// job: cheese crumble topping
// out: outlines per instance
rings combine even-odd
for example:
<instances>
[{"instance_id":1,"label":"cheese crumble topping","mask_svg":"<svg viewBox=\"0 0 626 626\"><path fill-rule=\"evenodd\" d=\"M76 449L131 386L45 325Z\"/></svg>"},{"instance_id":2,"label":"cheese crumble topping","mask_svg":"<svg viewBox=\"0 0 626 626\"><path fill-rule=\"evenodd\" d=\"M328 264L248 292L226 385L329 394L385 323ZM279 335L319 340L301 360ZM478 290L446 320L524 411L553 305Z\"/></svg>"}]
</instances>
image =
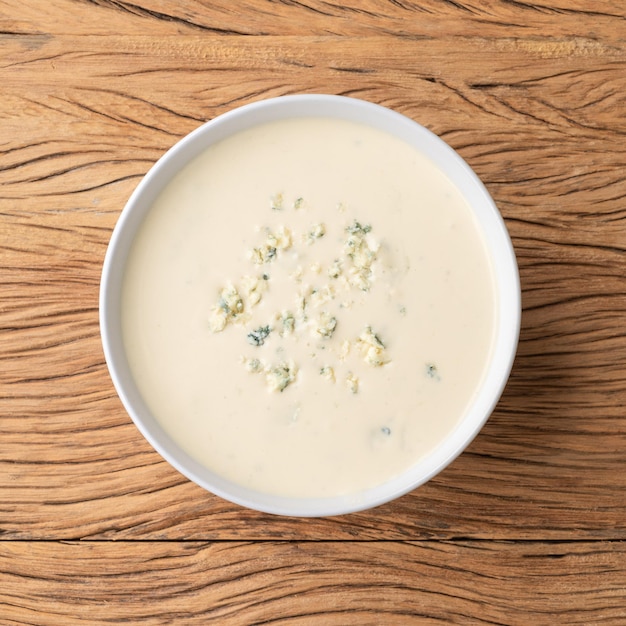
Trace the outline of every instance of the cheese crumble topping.
<instances>
[{"instance_id":1,"label":"cheese crumble topping","mask_svg":"<svg viewBox=\"0 0 626 626\"><path fill-rule=\"evenodd\" d=\"M274 229L260 228L263 240L248 252L251 268L263 266L262 274L251 274L240 277L238 290L231 282L223 288L208 320L211 332L222 332L232 323L246 326L244 336L251 350L267 356L270 345L275 357L271 359L240 357L245 369L251 373L263 373L268 391L282 392L297 381L299 372L310 367L308 363L295 363L289 356L290 341L305 342L303 332L308 332L311 344L309 355L321 378L333 385L338 380L337 369L345 368L349 359L359 358L371 367L381 368L392 361L384 343L371 327L351 328L350 309L357 298L367 297L375 282L375 270L380 246L375 238L372 226L353 220L337 227L337 232L333 233L322 223L313 223L300 234L283 224ZM252 325L251 310L263 301L263 311L272 304L272 268L289 251L288 277L293 283L293 310L286 309L275 311L265 320ZM281 192L271 198L271 209L281 211L288 223L290 210L309 211L309 206L301 196L289 205ZM330 264L326 258L315 258L316 242L322 238L336 236L337 246ZM351 370L345 369L339 378L351 394L359 393L360 378ZM343 214L348 209L341 203L338 210ZM323 354L326 362L315 366ZM339 327L342 338L335 339ZM306 264L298 263L299 259L307 259ZM306 254L300 245L309 250Z\"/></svg>"}]
</instances>

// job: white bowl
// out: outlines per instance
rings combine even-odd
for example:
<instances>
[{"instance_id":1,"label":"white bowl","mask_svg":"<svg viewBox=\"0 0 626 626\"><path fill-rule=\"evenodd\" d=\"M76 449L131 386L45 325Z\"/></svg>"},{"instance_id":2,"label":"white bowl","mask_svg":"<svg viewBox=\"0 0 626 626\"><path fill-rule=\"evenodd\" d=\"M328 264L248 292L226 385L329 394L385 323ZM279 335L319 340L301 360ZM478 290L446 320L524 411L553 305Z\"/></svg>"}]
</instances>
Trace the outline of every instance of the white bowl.
<instances>
[{"instance_id":1,"label":"white bowl","mask_svg":"<svg viewBox=\"0 0 626 626\"><path fill-rule=\"evenodd\" d=\"M241 107L216 118L190 133L167 152L146 175L129 199L114 230L103 266L100 296L100 326L105 357L112 380L124 406L139 430L161 456L188 478L209 491L237 504L269 513L294 516L325 516L343 514L373 507L403 495L429 480L455 459L470 443L490 416L506 384L516 352L521 318L521 300L518 270L515 255L506 227L491 197L476 175L461 157L437 136L410 119L387 108L357 99L326 95L296 95L265 100ZM349 120L372 126L404 140L433 161L459 189L474 212L485 239L494 270L497 296L497 326L491 360L482 384L469 411L460 423L434 451L402 474L380 485L357 494L325 498L290 498L258 493L222 478L192 458L173 441L151 413L134 383L122 340L121 319L121 294L126 261L138 230L158 195L177 172L211 145L233 134L260 124L287 117L322 116Z\"/></svg>"}]
</instances>

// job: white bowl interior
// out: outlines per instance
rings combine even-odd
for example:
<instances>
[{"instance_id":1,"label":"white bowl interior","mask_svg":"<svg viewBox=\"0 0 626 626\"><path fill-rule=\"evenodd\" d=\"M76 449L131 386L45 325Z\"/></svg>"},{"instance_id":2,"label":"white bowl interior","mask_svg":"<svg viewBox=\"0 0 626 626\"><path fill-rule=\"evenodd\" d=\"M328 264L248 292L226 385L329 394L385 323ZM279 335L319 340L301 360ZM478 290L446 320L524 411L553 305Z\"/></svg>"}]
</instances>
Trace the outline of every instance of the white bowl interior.
<instances>
[{"instance_id":1,"label":"white bowl interior","mask_svg":"<svg viewBox=\"0 0 626 626\"><path fill-rule=\"evenodd\" d=\"M128 201L114 230L104 262L100 295L100 325L105 358L115 387L127 411L146 439L166 460L192 481L221 497L247 507L270 513L295 516L324 516L342 514L374 507L404 494L432 478L463 451L480 430L492 412L506 384L516 351L521 317L521 301L518 269L512 244L503 220L485 187L461 157L438 137L407 117L375 104L351 98L325 95L300 95L280 97L250 104L225 114L205 124L184 138L166 153L145 176ZM469 202L482 229L494 269L497 295L497 326L491 362L475 400L451 435L427 456L402 474L381 485L353 495L328 498L288 498L255 492L224 479L196 461L173 442L151 413L134 383L123 345L121 327L121 295L126 261L136 234L154 201L172 177L210 145L235 133L263 123L285 118L307 116L340 118L367 124L403 139L433 161L457 187Z\"/></svg>"}]
</instances>

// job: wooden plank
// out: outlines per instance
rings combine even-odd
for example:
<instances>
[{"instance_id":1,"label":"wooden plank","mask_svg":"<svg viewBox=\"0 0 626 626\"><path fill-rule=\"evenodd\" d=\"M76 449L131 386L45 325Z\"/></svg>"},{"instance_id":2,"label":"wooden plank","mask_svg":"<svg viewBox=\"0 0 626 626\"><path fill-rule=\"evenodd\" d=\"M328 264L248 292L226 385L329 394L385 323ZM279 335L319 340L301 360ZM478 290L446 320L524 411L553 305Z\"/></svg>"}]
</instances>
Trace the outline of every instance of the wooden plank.
<instances>
[{"instance_id":1,"label":"wooden plank","mask_svg":"<svg viewBox=\"0 0 626 626\"><path fill-rule=\"evenodd\" d=\"M449 30L436 40L373 34L356 38L317 36L228 37L184 32L185 36L155 36L159 28L187 28L178 22L159 18L150 34L110 35L111 24L92 19L94 9L132 28L156 22L144 11L123 21L111 2L98 7L75 2L54 5L83 16L76 24L92 35L53 35L70 22L52 29L52 9L5 5L26 25L41 25L43 36L11 35L1 38L0 239L0 356L3 366L0 372L0 526L5 538L268 538L313 539L462 537L523 539L624 538L626 531L624 452L626 448L626 337L623 330L626 263L624 231L624 119L615 113L626 108L626 55L620 21L601 14L610 5L598 3L590 20L609 20L612 26L595 39L458 36ZM440 133L480 173L507 220L519 258L525 311L518 358L508 388L494 415L470 449L433 482L397 502L367 513L330 520L286 520L244 511L192 486L153 453L123 412L106 372L98 334L97 301L101 264L112 227L131 190L160 153L204 120L235 106L267 96L312 91L357 95L394 107ZM517 7L540 26L543 13ZM561 22L548 11L555 34Z\"/></svg>"},{"instance_id":2,"label":"wooden plank","mask_svg":"<svg viewBox=\"0 0 626 626\"><path fill-rule=\"evenodd\" d=\"M611 0L555 0L540 2L512 2L504 0L442 2L438 0L393 0L355 0L339 2L328 0L239 0L236 5L228 0L214 0L210 3L193 0L181 4L160 0L56 0L44 3L23 3L18 0L2 0L0 7L0 31L10 34L95 34L108 36L112 34L139 35L148 31L155 36L201 34L257 36L270 35L320 35L363 36L375 34L396 35L409 38L422 37L437 38L443 35L456 37L477 36L486 38L523 37L526 41L588 36L594 41L601 40L623 45L624 33L619 27L626 14L622 5Z\"/></svg>"},{"instance_id":3,"label":"wooden plank","mask_svg":"<svg viewBox=\"0 0 626 626\"><path fill-rule=\"evenodd\" d=\"M221 624L307 624L314 623L350 625L464 623L525 625L529 623L606 624L623 624L626 619L626 549L622 543L523 543L518 545L491 542L413 543L248 543L138 542L22 543L0 543L0 609L3 623L39 626L59 623L96 625L129 621L135 624L207 624L211 619Z\"/></svg>"}]
</instances>

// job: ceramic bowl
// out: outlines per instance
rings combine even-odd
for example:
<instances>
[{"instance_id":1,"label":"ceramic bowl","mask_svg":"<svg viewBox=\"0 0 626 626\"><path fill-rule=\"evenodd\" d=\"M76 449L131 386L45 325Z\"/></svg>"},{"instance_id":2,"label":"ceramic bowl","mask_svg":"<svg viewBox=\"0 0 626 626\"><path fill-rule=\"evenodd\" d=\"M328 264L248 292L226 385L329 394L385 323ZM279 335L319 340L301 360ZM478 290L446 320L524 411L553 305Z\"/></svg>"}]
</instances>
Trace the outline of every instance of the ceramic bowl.
<instances>
[{"instance_id":1,"label":"ceramic bowl","mask_svg":"<svg viewBox=\"0 0 626 626\"><path fill-rule=\"evenodd\" d=\"M510 238L502 218L487 190L466 162L442 140L418 123L390 109L358 99L326 95L295 95L263 100L231 111L206 123L174 145L152 168L142 180L128 201L114 229L103 266L100 297L100 326L105 357L113 383L126 410L143 435L160 455L185 476L207 490L232 502L264 512L293 516L325 516L343 514L374 507L407 493L435 476L458 456L475 437L491 414L506 384L516 352L520 322L521 301L518 268ZM290 498L259 493L233 483L214 473L192 458L174 442L151 413L135 384L125 352L121 321L121 294L126 262L136 234L156 198L176 173L209 146L240 131L271 121L302 116L324 116L350 120L372 126L403 139L432 160L457 187L469 204L483 233L494 270L497 295L497 326L491 360L487 372L470 408L458 425L436 449L402 474L378 486L356 494L326 498Z\"/></svg>"}]
</instances>

